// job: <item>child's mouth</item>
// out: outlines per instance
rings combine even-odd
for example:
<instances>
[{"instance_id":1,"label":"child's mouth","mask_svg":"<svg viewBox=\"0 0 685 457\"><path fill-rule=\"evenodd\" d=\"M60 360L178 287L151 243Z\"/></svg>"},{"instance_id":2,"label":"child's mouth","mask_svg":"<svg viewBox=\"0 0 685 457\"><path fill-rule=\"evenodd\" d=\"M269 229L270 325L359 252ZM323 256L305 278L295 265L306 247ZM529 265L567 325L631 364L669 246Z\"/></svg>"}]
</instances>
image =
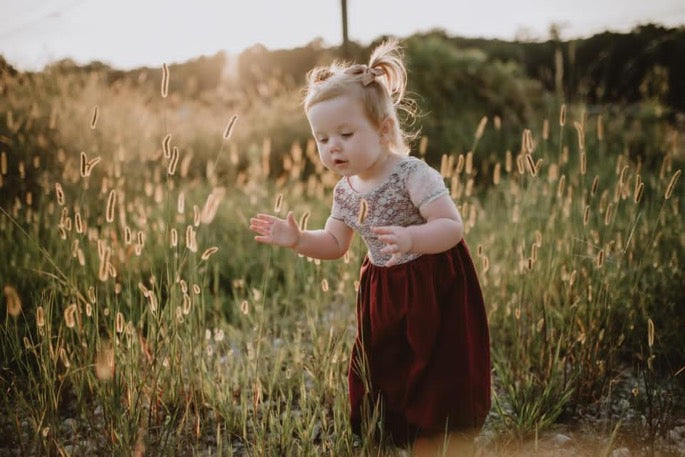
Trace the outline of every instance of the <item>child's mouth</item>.
<instances>
[{"instance_id":1,"label":"child's mouth","mask_svg":"<svg viewBox=\"0 0 685 457\"><path fill-rule=\"evenodd\" d=\"M339 159L335 159L337 160L334 160L334 164L336 165L340 165L348 163L347 162L347 161Z\"/></svg>"}]
</instances>

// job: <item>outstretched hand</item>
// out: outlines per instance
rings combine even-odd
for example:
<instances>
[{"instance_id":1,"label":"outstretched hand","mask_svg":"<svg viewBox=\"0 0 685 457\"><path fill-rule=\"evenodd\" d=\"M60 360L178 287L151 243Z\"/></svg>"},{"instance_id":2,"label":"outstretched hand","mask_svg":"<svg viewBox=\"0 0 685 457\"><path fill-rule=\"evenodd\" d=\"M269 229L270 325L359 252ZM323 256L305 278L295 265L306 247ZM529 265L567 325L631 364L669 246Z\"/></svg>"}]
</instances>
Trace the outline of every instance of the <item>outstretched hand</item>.
<instances>
[{"instance_id":1,"label":"outstretched hand","mask_svg":"<svg viewBox=\"0 0 685 457\"><path fill-rule=\"evenodd\" d=\"M379 240L385 244L385 247L381 249L381 252L387 254L392 254L385 266L392 266L397 264L403 254L410 252L413 246L413 243L411 235L406 227L396 226L381 226L377 227L372 227L371 230L377 235Z\"/></svg>"},{"instance_id":2,"label":"outstretched hand","mask_svg":"<svg viewBox=\"0 0 685 457\"><path fill-rule=\"evenodd\" d=\"M290 248L295 248L299 240L301 233L292 211L287 213L286 219L279 218L268 214L257 214L257 216L250 219L250 229L258 234L254 239L259 242Z\"/></svg>"}]
</instances>

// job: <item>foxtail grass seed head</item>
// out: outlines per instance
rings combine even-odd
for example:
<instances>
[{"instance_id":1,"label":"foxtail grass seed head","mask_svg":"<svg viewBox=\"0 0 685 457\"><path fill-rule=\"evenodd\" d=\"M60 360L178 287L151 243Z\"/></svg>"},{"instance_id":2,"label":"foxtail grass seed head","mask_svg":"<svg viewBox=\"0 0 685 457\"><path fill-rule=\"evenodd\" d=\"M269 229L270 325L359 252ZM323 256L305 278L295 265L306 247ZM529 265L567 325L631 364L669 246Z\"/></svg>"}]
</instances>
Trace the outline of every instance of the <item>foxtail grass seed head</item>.
<instances>
[{"instance_id":1,"label":"foxtail grass seed head","mask_svg":"<svg viewBox=\"0 0 685 457\"><path fill-rule=\"evenodd\" d=\"M64 313L64 317L65 325L69 328L74 328L76 323L76 318L77 306L74 302L65 309Z\"/></svg>"},{"instance_id":2,"label":"foxtail grass seed head","mask_svg":"<svg viewBox=\"0 0 685 457\"><path fill-rule=\"evenodd\" d=\"M634 201L635 203L639 203L642 197L644 190L644 182L639 182L635 189L634 196Z\"/></svg>"},{"instance_id":3,"label":"foxtail grass seed head","mask_svg":"<svg viewBox=\"0 0 685 457\"><path fill-rule=\"evenodd\" d=\"M670 199L672 195L679 177L681 174L681 169L678 169L671 178L665 192L664 198L666 200Z\"/></svg>"},{"instance_id":4,"label":"foxtail grass seed head","mask_svg":"<svg viewBox=\"0 0 685 457\"><path fill-rule=\"evenodd\" d=\"M87 291L88 301L89 299L90 303L95 304L97 303L97 297L95 292L95 288L92 286L90 286Z\"/></svg>"},{"instance_id":5,"label":"foxtail grass seed head","mask_svg":"<svg viewBox=\"0 0 685 457\"><path fill-rule=\"evenodd\" d=\"M179 155L179 151L178 147L174 146L172 152L170 160L168 166L168 170L167 170L169 175L172 176L174 175L178 163Z\"/></svg>"},{"instance_id":6,"label":"foxtail grass seed head","mask_svg":"<svg viewBox=\"0 0 685 457\"><path fill-rule=\"evenodd\" d=\"M217 252L219 248L215 246L208 248L203 252L201 256L201 260L205 261L209 259L211 256Z\"/></svg>"},{"instance_id":7,"label":"foxtail grass seed head","mask_svg":"<svg viewBox=\"0 0 685 457\"><path fill-rule=\"evenodd\" d=\"M474 136L476 140L480 140L482 137L486 126L488 121L488 117L484 115L481 119L477 128Z\"/></svg>"},{"instance_id":8,"label":"foxtail grass seed head","mask_svg":"<svg viewBox=\"0 0 685 457\"><path fill-rule=\"evenodd\" d=\"M165 158L167 159L171 157L171 149L170 144L171 138L171 134L167 134L164 138L162 142L162 146L164 157Z\"/></svg>"},{"instance_id":9,"label":"foxtail grass seed head","mask_svg":"<svg viewBox=\"0 0 685 457\"><path fill-rule=\"evenodd\" d=\"M497 162L495 165L493 173L493 183L494 185L498 185L500 183L501 179L501 163Z\"/></svg>"},{"instance_id":10,"label":"foxtail grass seed head","mask_svg":"<svg viewBox=\"0 0 685 457\"><path fill-rule=\"evenodd\" d=\"M242 314L247 315L249 314L249 304L247 300L242 300L240 307Z\"/></svg>"},{"instance_id":11,"label":"foxtail grass seed head","mask_svg":"<svg viewBox=\"0 0 685 457\"><path fill-rule=\"evenodd\" d=\"M177 211L179 214L183 214L185 209L185 194L182 190L178 195L177 204Z\"/></svg>"},{"instance_id":12,"label":"foxtail grass seed head","mask_svg":"<svg viewBox=\"0 0 685 457\"><path fill-rule=\"evenodd\" d=\"M513 168L513 158L512 154L510 150L505 151L505 171L510 174Z\"/></svg>"},{"instance_id":13,"label":"foxtail grass seed head","mask_svg":"<svg viewBox=\"0 0 685 457\"><path fill-rule=\"evenodd\" d=\"M527 153L526 155L525 153L526 164L527 162L529 173L530 171L531 176L536 176L537 172L535 164L531 154Z\"/></svg>"},{"instance_id":14,"label":"foxtail grass seed head","mask_svg":"<svg viewBox=\"0 0 685 457\"><path fill-rule=\"evenodd\" d=\"M63 206L65 203L65 195L62 187L60 183L55 183L55 189L56 193L57 201L60 206Z\"/></svg>"},{"instance_id":15,"label":"foxtail grass seed head","mask_svg":"<svg viewBox=\"0 0 685 457\"><path fill-rule=\"evenodd\" d=\"M653 322L651 318L648 318L647 322L648 328L648 347L651 348L653 347L655 334L655 327Z\"/></svg>"},{"instance_id":16,"label":"foxtail grass seed head","mask_svg":"<svg viewBox=\"0 0 685 457\"><path fill-rule=\"evenodd\" d=\"M137 236L137 245L141 247L141 249L144 245L145 241L145 237L143 232L142 231L138 231Z\"/></svg>"},{"instance_id":17,"label":"foxtail grass seed head","mask_svg":"<svg viewBox=\"0 0 685 457\"><path fill-rule=\"evenodd\" d=\"M177 247L178 243L178 234L176 228L171 228L170 233L170 244L172 248L173 248Z\"/></svg>"},{"instance_id":18,"label":"foxtail grass seed head","mask_svg":"<svg viewBox=\"0 0 685 457\"><path fill-rule=\"evenodd\" d=\"M461 174L465 167L465 158L463 154L459 154L456 168L455 172L457 175Z\"/></svg>"},{"instance_id":19,"label":"foxtail grass seed head","mask_svg":"<svg viewBox=\"0 0 685 457\"><path fill-rule=\"evenodd\" d=\"M90 125L90 130L95 129L97 124L99 112L99 108L96 104L93 109Z\"/></svg>"},{"instance_id":20,"label":"foxtail grass seed head","mask_svg":"<svg viewBox=\"0 0 685 457\"><path fill-rule=\"evenodd\" d=\"M22 310L22 303L18 293L14 287L10 285L6 285L3 289L4 296L5 296L7 311L10 316L14 317L18 317Z\"/></svg>"},{"instance_id":21,"label":"foxtail grass seed head","mask_svg":"<svg viewBox=\"0 0 685 457\"><path fill-rule=\"evenodd\" d=\"M448 166L448 155L444 153L441 157L440 173L443 178L447 177L449 173Z\"/></svg>"},{"instance_id":22,"label":"foxtail grass seed head","mask_svg":"<svg viewBox=\"0 0 685 457\"><path fill-rule=\"evenodd\" d=\"M97 378L102 381L110 380L114 376L115 364L114 350L108 341L103 341L99 349L96 354L95 361L95 373Z\"/></svg>"},{"instance_id":23,"label":"foxtail grass seed head","mask_svg":"<svg viewBox=\"0 0 685 457\"><path fill-rule=\"evenodd\" d=\"M80 234L84 233L84 228L82 218L80 214L80 212L75 212L74 219L74 224L76 232Z\"/></svg>"},{"instance_id":24,"label":"foxtail grass seed head","mask_svg":"<svg viewBox=\"0 0 685 457\"><path fill-rule=\"evenodd\" d=\"M423 157L426 155L428 142L428 136L424 135L420 139L418 151L420 156Z\"/></svg>"},{"instance_id":25,"label":"foxtail grass seed head","mask_svg":"<svg viewBox=\"0 0 685 457\"><path fill-rule=\"evenodd\" d=\"M200 225L201 221L201 213L200 209L197 205L193 205L193 214L194 212L193 221L193 225L197 227L198 226Z\"/></svg>"},{"instance_id":26,"label":"foxtail grass seed head","mask_svg":"<svg viewBox=\"0 0 685 457\"><path fill-rule=\"evenodd\" d=\"M122 333L124 329L125 323L125 319L122 313L121 312L117 312L115 318L115 329L116 333Z\"/></svg>"},{"instance_id":27,"label":"foxtail grass seed head","mask_svg":"<svg viewBox=\"0 0 685 457\"><path fill-rule=\"evenodd\" d=\"M489 270L489 259L487 256L483 256L481 257L482 263L482 274L486 274Z\"/></svg>"},{"instance_id":28,"label":"foxtail grass seed head","mask_svg":"<svg viewBox=\"0 0 685 457\"><path fill-rule=\"evenodd\" d=\"M238 116L234 114L230 119L225 129L223 135L223 139L227 141L230 137L232 133L234 127L237 120Z\"/></svg>"},{"instance_id":29,"label":"foxtail grass seed head","mask_svg":"<svg viewBox=\"0 0 685 457\"><path fill-rule=\"evenodd\" d=\"M368 212L368 204L366 200L362 198L361 200L360 198L360 204L358 212L358 216L357 221L358 225L362 225L366 219Z\"/></svg>"},{"instance_id":30,"label":"foxtail grass seed head","mask_svg":"<svg viewBox=\"0 0 685 457\"><path fill-rule=\"evenodd\" d=\"M325 278L321 280L321 288L323 292L328 292L329 288L329 284L327 280Z\"/></svg>"},{"instance_id":31,"label":"foxtail grass seed head","mask_svg":"<svg viewBox=\"0 0 685 457\"><path fill-rule=\"evenodd\" d=\"M190 296L187 294L183 294L182 305L182 313L187 316L190 312L192 304L192 300Z\"/></svg>"},{"instance_id":32,"label":"foxtail grass seed head","mask_svg":"<svg viewBox=\"0 0 685 457\"><path fill-rule=\"evenodd\" d=\"M542 136L543 140L548 140L549 138L549 121L548 119L544 119L543 123Z\"/></svg>"},{"instance_id":33,"label":"foxtail grass seed head","mask_svg":"<svg viewBox=\"0 0 685 457\"><path fill-rule=\"evenodd\" d=\"M200 222L206 224L210 224L218 212L219 206L225 194L225 188L221 187L218 187L213 189L211 193L208 196L204 206L200 215Z\"/></svg>"},{"instance_id":34,"label":"foxtail grass seed head","mask_svg":"<svg viewBox=\"0 0 685 457\"><path fill-rule=\"evenodd\" d=\"M109 192L107 205L106 210L106 221L110 223L114 221L115 209L117 197L117 193L114 189Z\"/></svg>"},{"instance_id":35,"label":"foxtail grass seed head","mask_svg":"<svg viewBox=\"0 0 685 457\"><path fill-rule=\"evenodd\" d=\"M201 289L199 285L197 284L193 284L192 286L192 290L195 295L200 295L201 291Z\"/></svg>"},{"instance_id":36,"label":"foxtail grass seed head","mask_svg":"<svg viewBox=\"0 0 685 457\"><path fill-rule=\"evenodd\" d=\"M562 128L565 125L566 121L566 105L564 104L562 104L560 110L560 112L559 123Z\"/></svg>"},{"instance_id":37,"label":"foxtail grass seed head","mask_svg":"<svg viewBox=\"0 0 685 457\"><path fill-rule=\"evenodd\" d=\"M310 217L310 211L305 211L302 215L299 221L299 230L302 232L306 230L307 230L308 221Z\"/></svg>"},{"instance_id":38,"label":"foxtail grass seed head","mask_svg":"<svg viewBox=\"0 0 685 457\"><path fill-rule=\"evenodd\" d=\"M611 222L613 214L613 203L609 202L606 209L604 221L605 226L608 226Z\"/></svg>"},{"instance_id":39,"label":"foxtail grass seed head","mask_svg":"<svg viewBox=\"0 0 685 457\"><path fill-rule=\"evenodd\" d=\"M474 154L473 151L468 151L466 155L464 168L464 172L468 175L471 175L473 172L473 158Z\"/></svg>"},{"instance_id":40,"label":"foxtail grass seed head","mask_svg":"<svg viewBox=\"0 0 685 457\"><path fill-rule=\"evenodd\" d=\"M585 175L587 171L587 159L586 154L583 150L580 154L580 171L581 175Z\"/></svg>"},{"instance_id":41,"label":"foxtail grass seed head","mask_svg":"<svg viewBox=\"0 0 685 457\"><path fill-rule=\"evenodd\" d=\"M188 225L186 229L185 242L186 240L186 248L192 252L197 252L197 246L196 233L192 225Z\"/></svg>"},{"instance_id":42,"label":"foxtail grass seed head","mask_svg":"<svg viewBox=\"0 0 685 457\"><path fill-rule=\"evenodd\" d=\"M106 282L108 278L109 273L109 269L108 267L111 254L111 247L105 247L103 254L100 258L99 269L98 277L101 281Z\"/></svg>"},{"instance_id":43,"label":"foxtail grass seed head","mask_svg":"<svg viewBox=\"0 0 685 457\"><path fill-rule=\"evenodd\" d=\"M601 249L598 253L596 257L596 264L597 268L601 268L603 265L604 261L605 253L604 249Z\"/></svg>"},{"instance_id":44,"label":"foxtail grass seed head","mask_svg":"<svg viewBox=\"0 0 685 457\"><path fill-rule=\"evenodd\" d=\"M36 325L39 329L40 328L44 327L45 323L45 314L44 309L41 305L36 308L35 318L36 316Z\"/></svg>"},{"instance_id":45,"label":"foxtail grass seed head","mask_svg":"<svg viewBox=\"0 0 685 457\"><path fill-rule=\"evenodd\" d=\"M603 119L601 114L600 113L597 117L597 138L600 142L604 140L604 126Z\"/></svg>"},{"instance_id":46,"label":"foxtail grass seed head","mask_svg":"<svg viewBox=\"0 0 685 457\"><path fill-rule=\"evenodd\" d=\"M586 205L584 209L583 220L583 225L587 225L589 221L590 210L590 206L588 205Z\"/></svg>"},{"instance_id":47,"label":"foxtail grass seed head","mask_svg":"<svg viewBox=\"0 0 685 457\"><path fill-rule=\"evenodd\" d=\"M7 157L6 152L3 151L0 155L0 174L5 175L7 175L8 166L7 163Z\"/></svg>"},{"instance_id":48,"label":"foxtail grass seed head","mask_svg":"<svg viewBox=\"0 0 685 457\"><path fill-rule=\"evenodd\" d=\"M124 232L124 240L126 245L130 245L132 241L132 233L130 227L126 226L125 225Z\"/></svg>"},{"instance_id":49,"label":"foxtail grass seed head","mask_svg":"<svg viewBox=\"0 0 685 457\"><path fill-rule=\"evenodd\" d=\"M591 190L591 196L595 196L597 191L599 181L599 177L600 176L596 175L595 176L592 183Z\"/></svg>"},{"instance_id":50,"label":"foxtail grass seed head","mask_svg":"<svg viewBox=\"0 0 685 457\"><path fill-rule=\"evenodd\" d=\"M162 98L166 98L168 94L169 80L169 69L166 63L163 63L162 68L162 77L160 91Z\"/></svg>"}]
</instances>

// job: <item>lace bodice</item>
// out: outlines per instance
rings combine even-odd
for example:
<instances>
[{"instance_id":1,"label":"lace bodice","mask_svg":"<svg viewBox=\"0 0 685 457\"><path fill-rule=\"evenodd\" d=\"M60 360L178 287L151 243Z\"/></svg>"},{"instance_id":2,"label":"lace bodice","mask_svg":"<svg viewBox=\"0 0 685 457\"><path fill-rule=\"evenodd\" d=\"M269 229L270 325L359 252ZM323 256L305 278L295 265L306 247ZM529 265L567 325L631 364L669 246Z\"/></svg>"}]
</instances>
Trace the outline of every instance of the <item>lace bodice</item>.
<instances>
[{"instance_id":1,"label":"lace bodice","mask_svg":"<svg viewBox=\"0 0 685 457\"><path fill-rule=\"evenodd\" d=\"M442 177L439 173L424 162L414 157L407 156L397 163L394 170L386 180L369 192L358 192L351 186L348 178L342 177L335 187L331 217L342 221L360 235L367 245L369 252L369 260L376 265L383 266L392 256L380 252L384 245L371 230L371 227L391 225L406 226L422 224L426 222L420 213L420 208L448 192ZM405 253L398 263L404 263L419 257L417 253ZM367 209L365 217L360 223L360 210L363 199L366 203Z\"/></svg>"}]
</instances>

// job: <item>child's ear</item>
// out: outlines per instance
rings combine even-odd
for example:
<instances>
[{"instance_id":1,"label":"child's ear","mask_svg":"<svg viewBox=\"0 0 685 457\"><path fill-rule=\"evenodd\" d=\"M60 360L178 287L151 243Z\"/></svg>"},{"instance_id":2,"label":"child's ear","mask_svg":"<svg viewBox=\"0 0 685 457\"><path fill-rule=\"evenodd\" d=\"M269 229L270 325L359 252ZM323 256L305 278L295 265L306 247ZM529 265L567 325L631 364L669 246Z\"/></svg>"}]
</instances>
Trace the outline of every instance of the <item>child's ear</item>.
<instances>
[{"instance_id":1,"label":"child's ear","mask_svg":"<svg viewBox=\"0 0 685 457\"><path fill-rule=\"evenodd\" d=\"M394 127L394 120L390 117L386 117L381 123L380 127L380 131L381 141L384 145L390 144Z\"/></svg>"}]
</instances>

